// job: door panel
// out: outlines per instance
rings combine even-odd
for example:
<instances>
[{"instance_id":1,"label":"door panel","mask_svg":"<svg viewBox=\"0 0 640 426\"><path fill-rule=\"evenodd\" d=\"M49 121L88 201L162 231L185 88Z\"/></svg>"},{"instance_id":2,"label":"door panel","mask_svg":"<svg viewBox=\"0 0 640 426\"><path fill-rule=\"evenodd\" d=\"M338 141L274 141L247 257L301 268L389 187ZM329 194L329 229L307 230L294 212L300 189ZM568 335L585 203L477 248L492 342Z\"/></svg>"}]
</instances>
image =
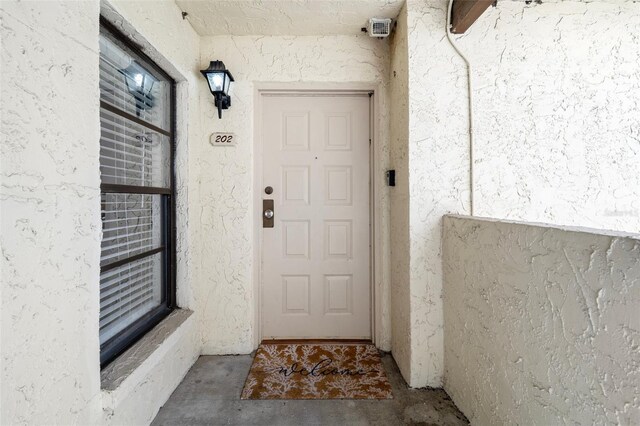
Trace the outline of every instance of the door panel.
<instances>
[{"instance_id":1,"label":"door panel","mask_svg":"<svg viewBox=\"0 0 640 426\"><path fill-rule=\"evenodd\" d=\"M274 228L263 228L262 267L262 304L263 338L371 338L370 280L369 157L369 97L365 94L343 96L335 95L312 96L276 95L263 96L262 136L263 144L262 185L273 187L273 194L267 195L263 192L263 199L274 199Z\"/></svg>"}]
</instances>

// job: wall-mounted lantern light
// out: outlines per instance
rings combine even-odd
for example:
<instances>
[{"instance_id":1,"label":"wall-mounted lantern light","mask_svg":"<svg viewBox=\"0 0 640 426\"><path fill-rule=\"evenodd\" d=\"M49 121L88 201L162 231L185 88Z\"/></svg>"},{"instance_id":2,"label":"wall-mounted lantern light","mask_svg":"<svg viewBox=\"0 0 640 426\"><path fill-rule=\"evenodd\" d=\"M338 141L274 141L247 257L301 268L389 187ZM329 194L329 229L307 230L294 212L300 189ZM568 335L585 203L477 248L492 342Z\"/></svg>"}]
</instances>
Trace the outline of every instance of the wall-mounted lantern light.
<instances>
[{"instance_id":1,"label":"wall-mounted lantern light","mask_svg":"<svg viewBox=\"0 0 640 426\"><path fill-rule=\"evenodd\" d=\"M230 72L226 68L223 62L217 60L215 61L211 61L209 67L201 72L206 79L210 90L215 98L215 104L218 109L218 115L220 119L222 115L222 109L228 109L231 104L231 99L229 95L229 91L230 85L234 80Z\"/></svg>"},{"instance_id":2,"label":"wall-mounted lantern light","mask_svg":"<svg viewBox=\"0 0 640 426\"><path fill-rule=\"evenodd\" d=\"M125 83L130 94L134 97L136 105L136 115L140 117L140 112L151 108L155 105L154 98L151 93L154 85L157 79L147 71L135 63L133 63L121 71L125 78Z\"/></svg>"}]
</instances>

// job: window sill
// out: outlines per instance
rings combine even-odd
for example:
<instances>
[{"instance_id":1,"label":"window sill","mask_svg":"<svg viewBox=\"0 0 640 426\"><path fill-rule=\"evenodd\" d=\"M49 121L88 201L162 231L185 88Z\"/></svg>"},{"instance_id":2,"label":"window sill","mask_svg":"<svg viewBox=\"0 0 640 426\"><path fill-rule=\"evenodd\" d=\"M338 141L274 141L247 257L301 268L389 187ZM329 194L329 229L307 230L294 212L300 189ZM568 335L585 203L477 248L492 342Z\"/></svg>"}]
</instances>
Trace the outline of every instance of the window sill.
<instances>
[{"instance_id":1,"label":"window sill","mask_svg":"<svg viewBox=\"0 0 640 426\"><path fill-rule=\"evenodd\" d=\"M190 310L176 309L168 316L129 349L123 353L101 371L101 387L103 391L115 391L130 376L194 313Z\"/></svg>"}]
</instances>

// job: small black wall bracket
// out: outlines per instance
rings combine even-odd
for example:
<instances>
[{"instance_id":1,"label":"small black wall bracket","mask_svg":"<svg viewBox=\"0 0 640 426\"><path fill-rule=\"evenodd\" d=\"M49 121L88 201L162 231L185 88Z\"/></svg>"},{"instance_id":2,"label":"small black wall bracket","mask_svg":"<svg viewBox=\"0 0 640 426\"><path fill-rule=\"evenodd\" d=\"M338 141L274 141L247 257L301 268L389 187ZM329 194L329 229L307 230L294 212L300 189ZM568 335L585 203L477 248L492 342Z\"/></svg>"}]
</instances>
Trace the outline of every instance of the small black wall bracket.
<instances>
[{"instance_id":1,"label":"small black wall bracket","mask_svg":"<svg viewBox=\"0 0 640 426\"><path fill-rule=\"evenodd\" d=\"M395 170L388 170L386 173L387 182L388 186L395 186Z\"/></svg>"}]
</instances>

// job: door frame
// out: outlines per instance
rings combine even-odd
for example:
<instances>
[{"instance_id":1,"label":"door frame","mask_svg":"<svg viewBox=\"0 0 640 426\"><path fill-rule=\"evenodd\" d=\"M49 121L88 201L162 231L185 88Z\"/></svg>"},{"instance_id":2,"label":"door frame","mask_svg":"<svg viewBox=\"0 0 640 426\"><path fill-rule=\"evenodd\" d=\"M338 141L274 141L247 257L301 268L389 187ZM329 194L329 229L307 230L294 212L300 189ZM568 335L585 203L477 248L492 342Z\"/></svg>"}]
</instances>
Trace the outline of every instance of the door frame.
<instances>
[{"instance_id":1,"label":"door frame","mask_svg":"<svg viewBox=\"0 0 640 426\"><path fill-rule=\"evenodd\" d=\"M382 230L381 215L376 213L382 206L382 195L375 179L383 170L378 151L380 131L379 126L381 106L381 85L377 83L364 83L358 82L346 83L292 82L255 82L254 87L254 108L253 179L252 215L253 233L253 262L252 277L254 297L253 334L253 345L256 349L262 340L263 285L262 280L262 202L263 198L262 163L263 144L262 139L262 98L264 94L301 95L323 95L369 94L370 120L369 176L370 182L369 214L370 218L370 313L371 339L375 345L379 341L382 323L381 294L375 283L382 277Z\"/></svg>"}]
</instances>

